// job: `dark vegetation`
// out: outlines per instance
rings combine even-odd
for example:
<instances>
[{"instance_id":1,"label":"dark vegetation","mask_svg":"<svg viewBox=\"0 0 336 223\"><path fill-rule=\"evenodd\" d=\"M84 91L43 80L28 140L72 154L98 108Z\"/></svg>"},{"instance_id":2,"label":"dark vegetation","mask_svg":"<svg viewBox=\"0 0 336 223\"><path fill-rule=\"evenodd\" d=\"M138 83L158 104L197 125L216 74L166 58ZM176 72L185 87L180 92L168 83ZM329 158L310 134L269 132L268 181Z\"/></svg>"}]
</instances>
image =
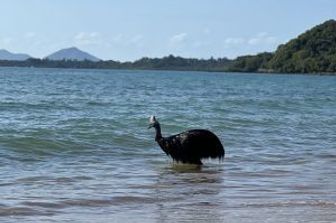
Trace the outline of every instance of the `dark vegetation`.
<instances>
[{"instance_id":1,"label":"dark vegetation","mask_svg":"<svg viewBox=\"0 0 336 223\"><path fill-rule=\"evenodd\" d=\"M160 70L181 70L204 71L223 71L227 69L230 60L225 58L221 59L214 59L212 58L207 60L203 59L192 59L186 58L171 56L160 58L144 58L137 60L133 62L122 62L110 60L108 61L101 61L95 62L87 60L83 61L67 60L61 60L35 59L31 58L24 61L8 61L0 60L0 66L30 67L47 68L80 68L103 69L137 69Z\"/></svg>"},{"instance_id":2,"label":"dark vegetation","mask_svg":"<svg viewBox=\"0 0 336 223\"><path fill-rule=\"evenodd\" d=\"M46 67L53 68L83 68L106 69L137 69L160 70L179 70L202 71L222 71L245 72L264 72L295 73L331 73L336 74L336 20L328 20L322 24L318 25L286 43L279 46L275 52L271 53L266 52L255 55L242 56L232 60L225 58L196 59L180 57L171 55L163 58L142 58L133 62L105 61L100 61L96 62L90 61L76 61L66 60L56 61L44 59L28 59L24 61L0 61L0 66L31 67L37 67L42 68Z\"/></svg>"}]
</instances>

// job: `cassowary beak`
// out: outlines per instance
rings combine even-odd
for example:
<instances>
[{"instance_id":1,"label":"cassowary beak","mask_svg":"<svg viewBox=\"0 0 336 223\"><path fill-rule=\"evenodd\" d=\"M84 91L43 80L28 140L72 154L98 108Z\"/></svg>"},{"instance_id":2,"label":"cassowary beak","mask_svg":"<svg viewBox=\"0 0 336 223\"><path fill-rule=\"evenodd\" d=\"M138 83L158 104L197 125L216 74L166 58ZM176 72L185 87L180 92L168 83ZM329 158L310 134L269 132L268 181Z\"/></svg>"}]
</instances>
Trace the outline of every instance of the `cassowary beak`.
<instances>
[{"instance_id":1,"label":"cassowary beak","mask_svg":"<svg viewBox=\"0 0 336 223\"><path fill-rule=\"evenodd\" d=\"M155 116L151 116L149 119L149 124L148 129L149 129L155 126L155 122L156 122Z\"/></svg>"},{"instance_id":2,"label":"cassowary beak","mask_svg":"<svg viewBox=\"0 0 336 223\"><path fill-rule=\"evenodd\" d=\"M152 128L153 126L154 128L154 123L150 123L148 126L148 129Z\"/></svg>"}]
</instances>

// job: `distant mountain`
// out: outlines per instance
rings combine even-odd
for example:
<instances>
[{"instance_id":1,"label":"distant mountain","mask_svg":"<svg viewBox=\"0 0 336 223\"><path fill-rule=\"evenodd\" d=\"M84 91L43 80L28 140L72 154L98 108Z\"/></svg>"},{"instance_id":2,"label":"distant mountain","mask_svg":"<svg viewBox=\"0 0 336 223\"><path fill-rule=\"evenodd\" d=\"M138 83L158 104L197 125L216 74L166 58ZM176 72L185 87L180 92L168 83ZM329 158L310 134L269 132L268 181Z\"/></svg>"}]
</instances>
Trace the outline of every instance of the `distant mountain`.
<instances>
[{"instance_id":1,"label":"distant mountain","mask_svg":"<svg viewBox=\"0 0 336 223\"><path fill-rule=\"evenodd\" d=\"M0 60L4 60L19 61L23 61L28 59L29 58L33 58L30 55L26 54L16 53L12 53L4 49L0 49Z\"/></svg>"},{"instance_id":2,"label":"distant mountain","mask_svg":"<svg viewBox=\"0 0 336 223\"><path fill-rule=\"evenodd\" d=\"M53 53L46 57L46 59L53 60L65 60L82 61L87 60L96 62L102 60L94 56L75 47L71 47L71 48L62 49Z\"/></svg>"}]
</instances>

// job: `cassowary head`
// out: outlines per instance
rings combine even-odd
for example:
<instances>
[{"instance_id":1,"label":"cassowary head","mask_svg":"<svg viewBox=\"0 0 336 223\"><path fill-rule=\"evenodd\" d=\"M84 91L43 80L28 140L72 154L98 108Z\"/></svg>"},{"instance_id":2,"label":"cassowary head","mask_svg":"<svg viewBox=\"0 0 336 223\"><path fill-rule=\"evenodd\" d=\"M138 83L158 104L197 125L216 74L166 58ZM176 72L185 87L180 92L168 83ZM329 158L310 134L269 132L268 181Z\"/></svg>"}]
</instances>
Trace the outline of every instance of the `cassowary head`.
<instances>
[{"instance_id":1,"label":"cassowary head","mask_svg":"<svg viewBox=\"0 0 336 223\"><path fill-rule=\"evenodd\" d=\"M155 117L156 116L151 116L149 119L149 124L148 128L157 127L159 124Z\"/></svg>"}]
</instances>

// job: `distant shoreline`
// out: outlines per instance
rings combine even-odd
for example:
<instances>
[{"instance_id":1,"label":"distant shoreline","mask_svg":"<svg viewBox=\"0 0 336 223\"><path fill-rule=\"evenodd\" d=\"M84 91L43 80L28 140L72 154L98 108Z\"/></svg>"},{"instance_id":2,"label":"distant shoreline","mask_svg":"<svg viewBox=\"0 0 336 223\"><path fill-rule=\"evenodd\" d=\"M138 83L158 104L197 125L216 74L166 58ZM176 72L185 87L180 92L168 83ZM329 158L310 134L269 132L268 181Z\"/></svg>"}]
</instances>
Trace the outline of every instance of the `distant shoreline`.
<instances>
[{"instance_id":1,"label":"distant shoreline","mask_svg":"<svg viewBox=\"0 0 336 223\"><path fill-rule=\"evenodd\" d=\"M143 68L139 69L133 68L134 69L118 68L83 68L73 67L75 68L67 67L38 67L18 66L1 66L0 64L0 69L3 68L19 68L46 69L58 69L89 70L111 70L132 71L158 71L179 72L195 72L216 73L226 73L235 74L233 73L240 74L251 74L251 75L255 74L276 75L293 75L298 76L296 75L311 76L336 76L336 73L288 73L282 72L284 73L278 72L268 72L262 71L264 72L257 71L253 72L241 71L218 71L198 70L180 70L160 69L147 69Z\"/></svg>"}]
</instances>

